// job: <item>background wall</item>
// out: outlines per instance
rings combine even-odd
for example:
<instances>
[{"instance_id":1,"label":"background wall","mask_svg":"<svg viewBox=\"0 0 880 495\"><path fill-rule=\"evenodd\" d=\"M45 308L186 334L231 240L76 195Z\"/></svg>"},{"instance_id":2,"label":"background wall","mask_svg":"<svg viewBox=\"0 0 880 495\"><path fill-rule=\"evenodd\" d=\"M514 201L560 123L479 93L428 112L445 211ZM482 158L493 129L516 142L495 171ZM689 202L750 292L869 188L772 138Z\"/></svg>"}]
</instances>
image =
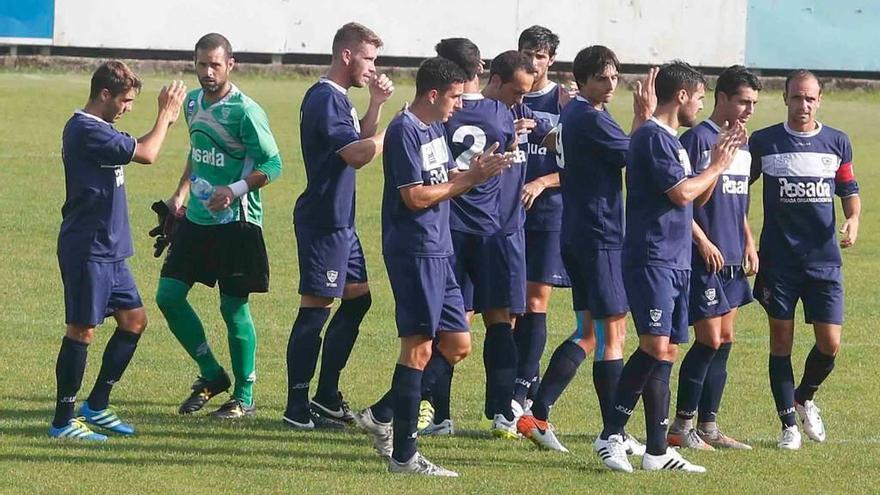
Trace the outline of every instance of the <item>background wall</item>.
<instances>
[{"instance_id":1,"label":"background wall","mask_svg":"<svg viewBox=\"0 0 880 495\"><path fill-rule=\"evenodd\" d=\"M379 32L386 44L383 56L424 57L433 54L433 45L442 37L467 36L476 42L487 59L515 45L519 31L533 24L543 24L558 33L562 39L558 59L570 62L581 47L597 43L611 46L626 64L652 64L678 58L700 66L721 67L736 63L767 69L801 67L845 71L880 71L879 36L874 26L880 25L880 2L867 0L560 0L545 2L530 0L450 0L441 3L427 0L316 0L214 0L210 2L171 0L0 0L0 43L23 44L50 44L54 46L189 51L199 36L211 30L226 34L238 52L281 54L328 54L334 30L349 20L357 20Z\"/></svg>"}]
</instances>

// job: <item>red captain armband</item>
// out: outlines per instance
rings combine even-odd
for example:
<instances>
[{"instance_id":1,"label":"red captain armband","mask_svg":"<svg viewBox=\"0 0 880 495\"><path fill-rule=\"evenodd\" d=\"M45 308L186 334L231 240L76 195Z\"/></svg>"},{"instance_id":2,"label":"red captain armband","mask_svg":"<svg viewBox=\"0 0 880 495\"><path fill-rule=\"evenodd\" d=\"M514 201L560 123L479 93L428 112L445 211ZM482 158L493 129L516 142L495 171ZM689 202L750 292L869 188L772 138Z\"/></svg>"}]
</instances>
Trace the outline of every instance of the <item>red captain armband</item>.
<instances>
[{"instance_id":1,"label":"red captain armband","mask_svg":"<svg viewBox=\"0 0 880 495\"><path fill-rule=\"evenodd\" d=\"M851 162L846 162L848 163L841 164L837 171L835 178L835 182L840 183L846 183L850 182L854 180L854 175Z\"/></svg>"}]
</instances>

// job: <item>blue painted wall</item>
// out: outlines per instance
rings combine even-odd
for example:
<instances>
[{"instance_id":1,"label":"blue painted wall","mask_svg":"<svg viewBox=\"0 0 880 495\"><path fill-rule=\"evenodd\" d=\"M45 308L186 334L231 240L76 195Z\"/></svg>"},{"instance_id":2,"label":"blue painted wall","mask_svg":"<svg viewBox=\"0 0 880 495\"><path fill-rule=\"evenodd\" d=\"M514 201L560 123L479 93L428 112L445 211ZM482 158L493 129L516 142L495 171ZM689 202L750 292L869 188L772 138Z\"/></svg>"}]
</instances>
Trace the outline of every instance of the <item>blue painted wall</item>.
<instances>
[{"instance_id":1,"label":"blue painted wall","mask_svg":"<svg viewBox=\"0 0 880 495\"><path fill-rule=\"evenodd\" d=\"M865 71L880 71L880 3L876 0L748 0L746 54L746 66L769 69L784 69L805 68L819 70Z\"/></svg>"},{"instance_id":2,"label":"blue painted wall","mask_svg":"<svg viewBox=\"0 0 880 495\"><path fill-rule=\"evenodd\" d=\"M0 37L15 38L53 38L54 24L54 8L55 0L0 0Z\"/></svg>"}]
</instances>

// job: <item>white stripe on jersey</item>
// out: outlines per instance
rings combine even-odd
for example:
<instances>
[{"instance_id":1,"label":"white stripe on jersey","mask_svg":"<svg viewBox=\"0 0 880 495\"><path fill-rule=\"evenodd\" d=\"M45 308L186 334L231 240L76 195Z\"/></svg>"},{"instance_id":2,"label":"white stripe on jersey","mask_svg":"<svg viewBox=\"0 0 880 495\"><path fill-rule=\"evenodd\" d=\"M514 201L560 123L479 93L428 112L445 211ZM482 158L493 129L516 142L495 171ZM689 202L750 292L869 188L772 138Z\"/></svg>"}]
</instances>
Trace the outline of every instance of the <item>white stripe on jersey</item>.
<instances>
[{"instance_id":1,"label":"white stripe on jersey","mask_svg":"<svg viewBox=\"0 0 880 495\"><path fill-rule=\"evenodd\" d=\"M814 177L826 179L834 178L841 163L841 158L835 154L829 153L803 152L792 152L788 153L781 153L764 156L761 159L762 172L773 177Z\"/></svg>"},{"instance_id":2,"label":"white stripe on jersey","mask_svg":"<svg viewBox=\"0 0 880 495\"><path fill-rule=\"evenodd\" d=\"M429 142L422 145L420 149L422 170L427 172L442 167L445 169L449 160L448 146L444 138L438 137Z\"/></svg>"},{"instance_id":3,"label":"white stripe on jersey","mask_svg":"<svg viewBox=\"0 0 880 495\"><path fill-rule=\"evenodd\" d=\"M558 124L559 118L559 114L550 113L550 112L539 111L533 110L533 114L538 117L543 118L551 122L554 127Z\"/></svg>"},{"instance_id":4,"label":"white stripe on jersey","mask_svg":"<svg viewBox=\"0 0 880 495\"><path fill-rule=\"evenodd\" d=\"M749 176L751 171L751 154L747 151L739 148L736 152L733 162L727 170L721 175L738 176ZM699 163L694 172L700 173L705 170L708 166L711 160L711 150L704 150L701 154Z\"/></svg>"}]
</instances>

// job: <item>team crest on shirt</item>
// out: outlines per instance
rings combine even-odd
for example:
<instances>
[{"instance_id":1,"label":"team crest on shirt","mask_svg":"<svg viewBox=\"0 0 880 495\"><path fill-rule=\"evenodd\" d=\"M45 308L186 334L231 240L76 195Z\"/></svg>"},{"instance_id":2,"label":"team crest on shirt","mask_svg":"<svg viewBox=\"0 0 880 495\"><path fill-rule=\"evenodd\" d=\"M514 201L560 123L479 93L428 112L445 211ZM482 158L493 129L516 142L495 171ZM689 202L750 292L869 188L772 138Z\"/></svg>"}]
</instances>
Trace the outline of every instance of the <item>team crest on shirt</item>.
<instances>
[{"instance_id":1,"label":"team crest on shirt","mask_svg":"<svg viewBox=\"0 0 880 495\"><path fill-rule=\"evenodd\" d=\"M836 166L835 161L832 157L828 156L823 156L821 159L822 164L826 172L830 173L836 171Z\"/></svg>"},{"instance_id":2,"label":"team crest on shirt","mask_svg":"<svg viewBox=\"0 0 880 495\"><path fill-rule=\"evenodd\" d=\"M231 108L227 106L225 106L220 109L221 118L228 121L231 112Z\"/></svg>"},{"instance_id":3,"label":"team crest on shirt","mask_svg":"<svg viewBox=\"0 0 880 495\"><path fill-rule=\"evenodd\" d=\"M195 100L191 99L190 99L187 104L186 113L188 117L192 115L194 111L195 107Z\"/></svg>"},{"instance_id":4,"label":"team crest on shirt","mask_svg":"<svg viewBox=\"0 0 880 495\"><path fill-rule=\"evenodd\" d=\"M709 306L714 305L718 303L716 299L717 294L716 293L716 289L714 288L709 288L704 291L704 295L708 303Z\"/></svg>"},{"instance_id":5,"label":"team crest on shirt","mask_svg":"<svg viewBox=\"0 0 880 495\"><path fill-rule=\"evenodd\" d=\"M651 326L659 326L659 322L662 317L663 313L661 309L650 309L649 312L650 319L652 320Z\"/></svg>"},{"instance_id":6,"label":"team crest on shirt","mask_svg":"<svg viewBox=\"0 0 880 495\"><path fill-rule=\"evenodd\" d=\"M337 287L336 280L337 282L338 276L338 271L334 270L330 270L326 271L326 277L328 281L327 286L328 287Z\"/></svg>"}]
</instances>

